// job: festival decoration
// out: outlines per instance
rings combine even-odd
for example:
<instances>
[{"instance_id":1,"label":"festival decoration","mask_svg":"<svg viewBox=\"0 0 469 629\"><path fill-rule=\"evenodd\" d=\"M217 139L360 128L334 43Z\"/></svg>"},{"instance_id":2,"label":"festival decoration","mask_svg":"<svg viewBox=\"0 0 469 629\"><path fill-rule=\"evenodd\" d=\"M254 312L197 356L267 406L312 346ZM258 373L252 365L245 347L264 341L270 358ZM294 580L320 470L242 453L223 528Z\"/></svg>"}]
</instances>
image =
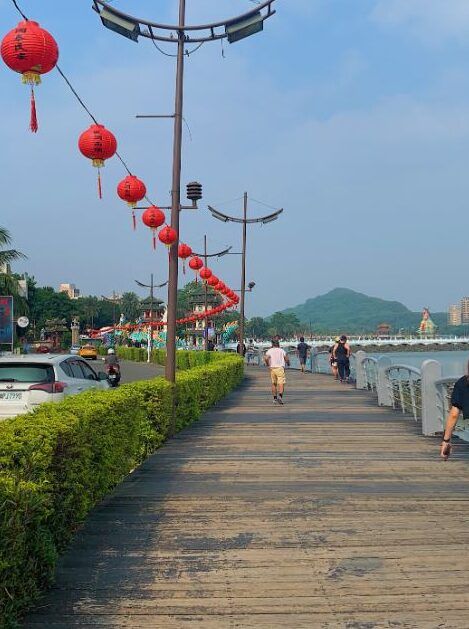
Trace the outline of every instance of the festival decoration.
<instances>
[{"instance_id":1,"label":"festival decoration","mask_svg":"<svg viewBox=\"0 0 469 629\"><path fill-rule=\"evenodd\" d=\"M176 242L178 237L177 232L173 228L167 225L161 229L158 235L159 240L169 248Z\"/></svg>"},{"instance_id":2,"label":"festival decoration","mask_svg":"<svg viewBox=\"0 0 469 629\"><path fill-rule=\"evenodd\" d=\"M187 258L189 258L192 254L192 248L188 245L184 243L180 243L178 249L178 256L183 262L183 273L185 274L186 270L185 263Z\"/></svg>"},{"instance_id":3,"label":"festival decoration","mask_svg":"<svg viewBox=\"0 0 469 629\"><path fill-rule=\"evenodd\" d=\"M207 267L202 267L199 272L199 274L202 280L203 280L206 282L212 275L212 270Z\"/></svg>"},{"instance_id":4,"label":"festival decoration","mask_svg":"<svg viewBox=\"0 0 469 629\"><path fill-rule=\"evenodd\" d=\"M156 231L160 226L164 224L165 220L165 216L163 212L157 206L151 206L145 210L142 215L142 220L144 224L152 230L153 238L153 249L156 249Z\"/></svg>"},{"instance_id":5,"label":"festival decoration","mask_svg":"<svg viewBox=\"0 0 469 629\"><path fill-rule=\"evenodd\" d=\"M140 201L146 196L146 187L144 183L134 175L129 175L119 182L117 189L117 193L120 198L127 203L132 210L132 218L134 231L136 228L136 218L134 209L139 201Z\"/></svg>"},{"instance_id":6,"label":"festival decoration","mask_svg":"<svg viewBox=\"0 0 469 629\"><path fill-rule=\"evenodd\" d=\"M115 136L107 129L103 125L93 124L84 132L80 135L78 143L80 152L86 157L92 160L92 165L98 169L98 193L100 200L102 197L102 191L100 170L105 164L105 160L109 159L116 153L117 147L117 142Z\"/></svg>"},{"instance_id":7,"label":"festival decoration","mask_svg":"<svg viewBox=\"0 0 469 629\"><path fill-rule=\"evenodd\" d=\"M195 256L190 259L189 263L189 267L195 272L196 276L195 280L197 284L197 276L199 271L203 266L203 262L200 257Z\"/></svg>"},{"instance_id":8,"label":"festival decoration","mask_svg":"<svg viewBox=\"0 0 469 629\"><path fill-rule=\"evenodd\" d=\"M212 274L210 278L209 278L207 282L209 286L214 287L218 284L219 280L219 278Z\"/></svg>"},{"instance_id":9,"label":"festival decoration","mask_svg":"<svg viewBox=\"0 0 469 629\"><path fill-rule=\"evenodd\" d=\"M41 75L50 72L57 64L59 53L57 43L51 34L34 21L25 20L21 22L2 39L0 51L3 60L10 69L22 74L22 82L30 86L31 91L30 106L30 129L33 133L38 131L38 125L35 98L34 86L41 84Z\"/></svg>"}]
</instances>

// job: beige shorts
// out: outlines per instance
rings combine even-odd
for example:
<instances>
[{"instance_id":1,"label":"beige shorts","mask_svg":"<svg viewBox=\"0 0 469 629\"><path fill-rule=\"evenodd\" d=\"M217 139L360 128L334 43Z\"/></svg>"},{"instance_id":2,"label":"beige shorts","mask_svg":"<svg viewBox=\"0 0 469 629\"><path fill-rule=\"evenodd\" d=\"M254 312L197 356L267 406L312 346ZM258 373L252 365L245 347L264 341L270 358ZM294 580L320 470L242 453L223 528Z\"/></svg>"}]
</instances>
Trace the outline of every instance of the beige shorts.
<instances>
[{"instance_id":1,"label":"beige shorts","mask_svg":"<svg viewBox=\"0 0 469 629\"><path fill-rule=\"evenodd\" d=\"M270 372L272 384L276 385L281 384L279 385L284 385L286 381L285 374L285 370L282 366L277 368L271 368Z\"/></svg>"}]
</instances>

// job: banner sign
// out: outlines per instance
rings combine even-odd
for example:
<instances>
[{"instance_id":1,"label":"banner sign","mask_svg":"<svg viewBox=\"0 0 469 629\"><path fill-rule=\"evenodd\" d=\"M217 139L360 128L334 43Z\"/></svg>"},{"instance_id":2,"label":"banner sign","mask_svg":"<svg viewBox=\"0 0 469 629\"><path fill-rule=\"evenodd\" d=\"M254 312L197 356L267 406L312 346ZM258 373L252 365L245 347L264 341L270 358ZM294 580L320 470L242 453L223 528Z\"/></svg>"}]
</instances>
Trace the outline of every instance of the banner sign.
<instances>
[{"instance_id":1,"label":"banner sign","mask_svg":"<svg viewBox=\"0 0 469 629\"><path fill-rule=\"evenodd\" d=\"M0 296L0 345L5 344L13 345L13 296Z\"/></svg>"}]
</instances>

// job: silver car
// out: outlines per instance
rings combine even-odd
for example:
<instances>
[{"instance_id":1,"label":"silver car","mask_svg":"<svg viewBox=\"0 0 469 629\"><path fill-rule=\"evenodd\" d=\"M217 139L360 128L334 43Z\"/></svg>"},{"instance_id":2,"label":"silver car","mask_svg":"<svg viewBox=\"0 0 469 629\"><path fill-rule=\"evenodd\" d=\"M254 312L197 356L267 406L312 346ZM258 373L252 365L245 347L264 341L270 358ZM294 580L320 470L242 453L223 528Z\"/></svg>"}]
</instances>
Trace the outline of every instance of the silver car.
<instances>
[{"instance_id":1,"label":"silver car","mask_svg":"<svg viewBox=\"0 0 469 629\"><path fill-rule=\"evenodd\" d=\"M106 373L102 372L97 373L84 359L74 355L47 355L14 355L0 357L0 419L26 413L32 410L44 402L55 402L63 400L66 396L76 394L89 389L109 389Z\"/></svg>"}]
</instances>

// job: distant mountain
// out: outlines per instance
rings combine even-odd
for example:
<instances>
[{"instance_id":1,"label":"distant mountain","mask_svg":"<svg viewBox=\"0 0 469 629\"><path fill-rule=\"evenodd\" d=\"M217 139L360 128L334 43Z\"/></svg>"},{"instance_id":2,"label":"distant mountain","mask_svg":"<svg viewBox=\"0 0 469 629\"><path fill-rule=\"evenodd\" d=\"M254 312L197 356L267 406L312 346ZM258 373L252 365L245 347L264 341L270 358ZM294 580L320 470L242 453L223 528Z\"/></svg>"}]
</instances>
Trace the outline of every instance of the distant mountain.
<instances>
[{"instance_id":1,"label":"distant mountain","mask_svg":"<svg viewBox=\"0 0 469 629\"><path fill-rule=\"evenodd\" d=\"M379 324L384 323L391 325L393 332L398 332L401 328L411 331L416 331L421 320L421 313L413 312L400 302L387 300L369 296L346 288L337 288L325 294L309 299L303 304L281 311L285 314L294 313L300 321L311 326L314 332L325 333L342 331L346 333L367 333L374 332ZM446 329L446 313L432 313L432 318L439 327Z\"/></svg>"}]
</instances>

